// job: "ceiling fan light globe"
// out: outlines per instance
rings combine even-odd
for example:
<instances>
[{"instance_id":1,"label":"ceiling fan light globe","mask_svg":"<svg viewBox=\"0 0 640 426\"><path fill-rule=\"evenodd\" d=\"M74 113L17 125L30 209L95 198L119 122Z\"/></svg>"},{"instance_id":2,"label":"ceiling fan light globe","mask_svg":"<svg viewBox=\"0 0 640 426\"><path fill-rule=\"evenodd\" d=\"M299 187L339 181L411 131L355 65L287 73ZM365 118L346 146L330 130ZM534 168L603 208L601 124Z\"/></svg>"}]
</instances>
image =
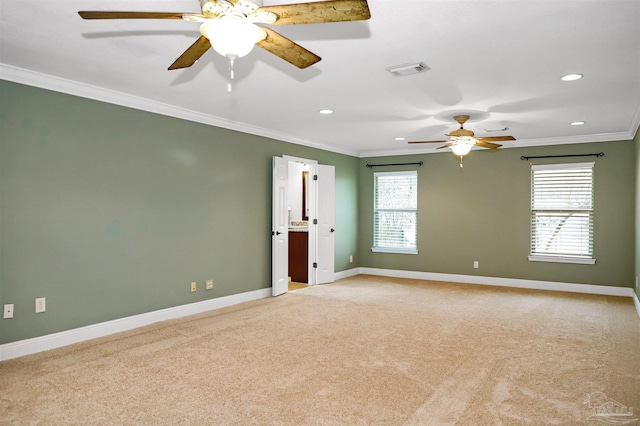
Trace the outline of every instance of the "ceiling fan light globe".
<instances>
[{"instance_id":1,"label":"ceiling fan light globe","mask_svg":"<svg viewBox=\"0 0 640 426\"><path fill-rule=\"evenodd\" d=\"M467 155L475 144L476 143L476 139L472 137L466 136L460 137L452 137L451 140L452 145L450 147L454 154L461 156Z\"/></svg>"},{"instance_id":2,"label":"ceiling fan light globe","mask_svg":"<svg viewBox=\"0 0 640 426\"><path fill-rule=\"evenodd\" d=\"M456 145L453 145L450 147L454 154L461 156L467 155L470 151L471 150L471 146L466 144L460 144Z\"/></svg>"},{"instance_id":3,"label":"ceiling fan light globe","mask_svg":"<svg viewBox=\"0 0 640 426\"><path fill-rule=\"evenodd\" d=\"M250 53L256 43L266 38L266 33L258 26L244 19L239 19L231 17L226 17L207 21L201 25L200 31L209 41L216 52L223 56L236 58L245 56Z\"/></svg>"}]
</instances>

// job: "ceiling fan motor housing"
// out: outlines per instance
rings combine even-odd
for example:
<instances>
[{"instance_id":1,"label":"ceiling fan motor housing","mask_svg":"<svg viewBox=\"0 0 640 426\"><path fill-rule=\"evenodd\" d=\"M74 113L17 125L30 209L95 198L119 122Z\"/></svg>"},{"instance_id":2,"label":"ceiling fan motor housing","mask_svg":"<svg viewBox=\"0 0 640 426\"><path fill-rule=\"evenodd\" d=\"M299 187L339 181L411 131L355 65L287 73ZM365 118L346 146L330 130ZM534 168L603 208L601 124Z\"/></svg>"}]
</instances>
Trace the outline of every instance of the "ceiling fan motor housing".
<instances>
[{"instance_id":1,"label":"ceiling fan motor housing","mask_svg":"<svg viewBox=\"0 0 640 426\"><path fill-rule=\"evenodd\" d=\"M235 4L225 0L200 0L202 14L210 18L227 15L229 14L244 15L245 17L253 13L254 11L263 6L262 0L238 0Z\"/></svg>"},{"instance_id":2,"label":"ceiling fan motor housing","mask_svg":"<svg viewBox=\"0 0 640 426\"><path fill-rule=\"evenodd\" d=\"M463 128L464 123L470 118L469 115L456 115L458 116L454 116L454 121L455 120L460 124L460 128L450 133L449 136L454 137L462 137L466 136L470 137L474 137L474 132Z\"/></svg>"},{"instance_id":3,"label":"ceiling fan motor housing","mask_svg":"<svg viewBox=\"0 0 640 426\"><path fill-rule=\"evenodd\" d=\"M473 131L461 128L454 131L450 132L449 136L456 137L460 137L467 136L472 137L474 136L474 132Z\"/></svg>"}]
</instances>

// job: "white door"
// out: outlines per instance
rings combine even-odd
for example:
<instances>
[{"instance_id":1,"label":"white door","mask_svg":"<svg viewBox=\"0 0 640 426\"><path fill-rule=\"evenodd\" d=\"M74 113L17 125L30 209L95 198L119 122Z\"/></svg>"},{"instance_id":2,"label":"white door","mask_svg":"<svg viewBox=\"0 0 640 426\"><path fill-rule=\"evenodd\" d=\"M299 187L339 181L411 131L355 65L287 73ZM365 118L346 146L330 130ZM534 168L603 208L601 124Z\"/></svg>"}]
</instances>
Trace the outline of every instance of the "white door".
<instances>
[{"instance_id":1,"label":"white door","mask_svg":"<svg viewBox=\"0 0 640 426\"><path fill-rule=\"evenodd\" d=\"M317 165L317 172L318 179L317 184L317 218L318 222L317 237L317 263L315 284L329 283L334 282L335 252L335 166Z\"/></svg>"},{"instance_id":2,"label":"white door","mask_svg":"<svg viewBox=\"0 0 640 426\"><path fill-rule=\"evenodd\" d=\"M272 179L273 183L272 198L272 296L277 296L288 292L288 203L288 161L280 157L273 157L273 172Z\"/></svg>"}]
</instances>

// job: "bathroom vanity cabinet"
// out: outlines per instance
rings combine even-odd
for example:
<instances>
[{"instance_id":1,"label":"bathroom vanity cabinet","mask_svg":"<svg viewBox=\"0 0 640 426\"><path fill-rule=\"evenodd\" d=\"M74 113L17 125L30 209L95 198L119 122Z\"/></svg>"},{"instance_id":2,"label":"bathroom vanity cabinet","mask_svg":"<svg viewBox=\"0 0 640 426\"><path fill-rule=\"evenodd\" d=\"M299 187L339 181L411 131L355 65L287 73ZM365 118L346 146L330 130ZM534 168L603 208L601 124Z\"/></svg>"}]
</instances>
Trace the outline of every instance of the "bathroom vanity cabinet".
<instances>
[{"instance_id":1,"label":"bathroom vanity cabinet","mask_svg":"<svg viewBox=\"0 0 640 426\"><path fill-rule=\"evenodd\" d=\"M308 279L308 232L292 232L290 229L289 236L288 274L293 282L307 283Z\"/></svg>"}]
</instances>

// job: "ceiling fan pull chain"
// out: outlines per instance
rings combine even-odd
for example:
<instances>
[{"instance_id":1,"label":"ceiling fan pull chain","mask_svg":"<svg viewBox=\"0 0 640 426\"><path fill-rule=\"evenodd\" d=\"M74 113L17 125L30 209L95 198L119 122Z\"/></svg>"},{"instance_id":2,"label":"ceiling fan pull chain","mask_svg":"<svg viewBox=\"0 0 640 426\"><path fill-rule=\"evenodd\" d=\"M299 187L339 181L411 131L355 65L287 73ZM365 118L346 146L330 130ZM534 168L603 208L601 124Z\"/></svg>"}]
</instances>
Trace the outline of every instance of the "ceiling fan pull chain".
<instances>
[{"instance_id":1,"label":"ceiling fan pull chain","mask_svg":"<svg viewBox=\"0 0 640 426\"><path fill-rule=\"evenodd\" d=\"M234 79L234 62L236 58L236 56L230 55L228 55L229 62L229 66L230 80L227 86L228 93L232 91L232 82Z\"/></svg>"},{"instance_id":2,"label":"ceiling fan pull chain","mask_svg":"<svg viewBox=\"0 0 640 426\"><path fill-rule=\"evenodd\" d=\"M234 78L234 62L235 58L234 57L230 57L229 60L229 65L230 79L233 80Z\"/></svg>"}]
</instances>

